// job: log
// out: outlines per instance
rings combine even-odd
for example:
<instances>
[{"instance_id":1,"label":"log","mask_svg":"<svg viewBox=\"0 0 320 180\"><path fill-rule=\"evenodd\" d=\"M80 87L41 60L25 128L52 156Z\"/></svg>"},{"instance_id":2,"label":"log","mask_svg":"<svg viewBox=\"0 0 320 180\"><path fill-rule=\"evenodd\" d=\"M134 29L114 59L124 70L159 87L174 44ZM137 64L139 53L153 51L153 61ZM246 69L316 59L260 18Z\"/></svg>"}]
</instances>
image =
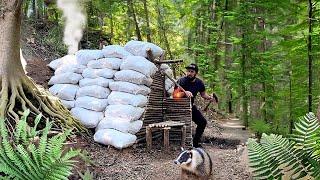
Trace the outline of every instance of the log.
<instances>
[{"instance_id":1,"label":"log","mask_svg":"<svg viewBox=\"0 0 320 180\"><path fill-rule=\"evenodd\" d=\"M176 59L174 60L164 60L156 61L153 63L160 64L164 64L165 63L166 64L179 63L183 62L183 59Z\"/></svg>"}]
</instances>

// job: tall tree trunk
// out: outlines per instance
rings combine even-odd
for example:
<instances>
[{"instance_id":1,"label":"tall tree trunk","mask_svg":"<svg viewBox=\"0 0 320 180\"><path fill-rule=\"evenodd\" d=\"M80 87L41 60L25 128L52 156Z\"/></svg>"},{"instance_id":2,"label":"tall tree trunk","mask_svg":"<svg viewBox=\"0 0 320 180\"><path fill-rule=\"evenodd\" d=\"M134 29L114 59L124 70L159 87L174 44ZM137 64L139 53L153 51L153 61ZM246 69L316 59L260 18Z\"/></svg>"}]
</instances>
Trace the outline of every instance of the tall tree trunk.
<instances>
[{"instance_id":1,"label":"tall tree trunk","mask_svg":"<svg viewBox=\"0 0 320 180\"><path fill-rule=\"evenodd\" d=\"M224 39L225 43L225 52L224 56L225 62L225 70L227 70L227 71L231 69L232 59L232 45L230 40L229 42L229 36L230 36L232 31L231 24L228 20L224 19L224 29L225 35ZM226 74L226 72L224 72L224 77L226 97L225 100L226 98L225 104L226 102L226 109L228 113L233 113L232 104L232 95L231 88L232 90L230 83ZM230 11L232 4L227 0L225 0L225 12Z\"/></svg>"},{"instance_id":2,"label":"tall tree trunk","mask_svg":"<svg viewBox=\"0 0 320 180\"><path fill-rule=\"evenodd\" d=\"M71 128L83 129L79 122L72 117L70 113L58 100L54 100L49 93L35 84L24 72L20 58L20 40L21 18L21 7L23 0L2 0L1 4L4 8L0 10L1 19L0 24L0 69L1 98L0 99L0 118L12 117L15 121L19 121L19 114L28 109L38 114L43 112L45 116L49 116L55 120L57 120L56 123L64 127Z\"/></svg>"},{"instance_id":3,"label":"tall tree trunk","mask_svg":"<svg viewBox=\"0 0 320 180\"><path fill-rule=\"evenodd\" d=\"M149 13L147 7L147 0L143 0L144 7L144 11L146 20L147 27L146 31L147 39L148 42L152 42L151 37L151 30L149 20Z\"/></svg>"},{"instance_id":4,"label":"tall tree trunk","mask_svg":"<svg viewBox=\"0 0 320 180\"><path fill-rule=\"evenodd\" d=\"M29 9L30 7L31 1L25 1L25 4L23 8L23 14L24 18L27 18Z\"/></svg>"},{"instance_id":5,"label":"tall tree trunk","mask_svg":"<svg viewBox=\"0 0 320 180\"><path fill-rule=\"evenodd\" d=\"M113 15L112 10L110 10L110 44L114 44L112 42L114 35L114 30Z\"/></svg>"},{"instance_id":6,"label":"tall tree trunk","mask_svg":"<svg viewBox=\"0 0 320 180\"><path fill-rule=\"evenodd\" d=\"M220 42L223 37L222 36L223 34L224 18L221 19L221 21L218 21L218 17L215 12L217 7L216 2L215 0L212 1L212 5L211 12L212 10L211 17L211 21L213 22L217 22L216 25L216 38L214 43L215 45L215 47L213 51L213 61L214 71L217 71L219 68L220 63L221 59L221 56L219 54L220 46Z\"/></svg>"},{"instance_id":7,"label":"tall tree trunk","mask_svg":"<svg viewBox=\"0 0 320 180\"><path fill-rule=\"evenodd\" d=\"M242 48L241 51L242 52L240 65L241 67L241 88L242 106L242 120L244 124L245 127L248 127L249 122L248 121L248 101L245 79L246 81L246 63L247 59L246 54L247 49L245 42L245 33L246 33L243 29L242 32L242 42L243 40L241 47Z\"/></svg>"},{"instance_id":8,"label":"tall tree trunk","mask_svg":"<svg viewBox=\"0 0 320 180\"><path fill-rule=\"evenodd\" d=\"M160 28L159 28L162 33L162 36L165 44L166 50L169 55L170 59L173 59L173 57L170 46L166 33L166 29L164 25L163 17L160 9L160 4L159 0L157 0L157 11L159 20L158 24Z\"/></svg>"},{"instance_id":9,"label":"tall tree trunk","mask_svg":"<svg viewBox=\"0 0 320 180\"><path fill-rule=\"evenodd\" d=\"M292 72L291 61L290 59L289 72L289 124L290 122L289 127L289 133L292 134L294 126L293 116L292 113L293 109L292 98Z\"/></svg>"},{"instance_id":10,"label":"tall tree trunk","mask_svg":"<svg viewBox=\"0 0 320 180\"><path fill-rule=\"evenodd\" d=\"M135 11L134 6L132 0L127 0L128 6L131 16L133 19L135 26L135 32L137 37L139 41L142 41L142 38L140 29L138 25L138 21L137 20Z\"/></svg>"},{"instance_id":11,"label":"tall tree trunk","mask_svg":"<svg viewBox=\"0 0 320 180\"><path fill-rule=\"evenodd\" d=\"M126 18L127 25L126 23L126 28L125 33L126 31L126 37L127 41L130 41L132 37L131 37L133 33L131 28L132 26L132 21L130 17L131 17L131 10L130 6L128 2L130 1L128 0L127 1L127 16L129 18Z\"/></svg>"},{"instance_id":12,"label":"tall tree trunk","mask_svg":"<svg viewBox=\"0 0 320 180\"><path fill-rule=\"evenodd\" d=\"M308 86L308 111L311 112L312 112L312 91L313 85L312 87L313 74L312 74L313 72L312 67L313 69L312 52L312 40L311 36L312 34L312 19L313 15L312 8L312 0L308 0L308 31L307 42L308 60L308 79L309 77Z\"/></svg>"},{"instance_id":13,"label":"tall tree trunk","mask_svg":"<svg viewBox=\"0 0 320 180\"><path fill-rule=\"evenodd\" d=\"M261 110L262 112L262 118L266 123L267 121L267 109L268 107L266 103L267 87L266 79L268 78L270 78L263 75L264 76L262 82L262 91L264 92L262 96L260 101L262 101L261 104L263 106ZM261 33L261 35L265 30L265 19L263 17L259 17L258 20L258 29ZM262 53L264 53L266 50L266 39L265 35L262 35L262 36L261 39L262 40L260 45L258 46L258 50ZM264 59L262 56L259 61L264 61ZM262 63L264 62L260 62Z\"/></svg>"},{"instance_id":14,"label":"tall tree trunk","mask_svg":"<svg viewBox=\"0 0 320 180\"><path fill-rule=\"evenodd\" d=\"M32 0L32 9L33 13L32 11L32 17L35 18L37 17L37 13L36 0Z\"/></svg>"}]
</instances>

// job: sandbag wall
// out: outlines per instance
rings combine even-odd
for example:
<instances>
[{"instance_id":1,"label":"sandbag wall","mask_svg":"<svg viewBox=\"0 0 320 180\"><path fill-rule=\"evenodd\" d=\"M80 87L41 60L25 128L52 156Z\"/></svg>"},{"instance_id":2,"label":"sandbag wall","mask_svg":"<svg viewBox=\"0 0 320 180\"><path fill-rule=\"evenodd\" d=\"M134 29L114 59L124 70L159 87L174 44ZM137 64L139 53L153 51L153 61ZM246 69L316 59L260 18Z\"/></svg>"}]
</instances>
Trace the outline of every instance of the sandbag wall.
<instances>
[{"instance_id":1,"label":"sandbag wall","mask_svg":"<svg viewBox=\"0 0 320 180\"><path fill-rule=\"evenodd\" d=\"M107 145L111 145L119 149L125 148L135 143L137 138L135 134L140 130L143 124L141 119L148 101L148 97L151 91L150 87L153 81L151 77L159 70L155 65L146 59L146 49L150 47L155 58L159 56L163 53L161 48L153 44L139 41L130 41L124 47L117 45L106 46L103 50L80 50L74 55L68 55L60 59L51 62L48 66L55 70L55 75L49 80L49 85L54 85L48 89L52 94L60 98L63 104L70 109L72 114L79 119L82 124L88 128L95 128L96 132L94 136L95 141ZM172 85L166 89L172 89Z\"/></svg>"}]
</instances>

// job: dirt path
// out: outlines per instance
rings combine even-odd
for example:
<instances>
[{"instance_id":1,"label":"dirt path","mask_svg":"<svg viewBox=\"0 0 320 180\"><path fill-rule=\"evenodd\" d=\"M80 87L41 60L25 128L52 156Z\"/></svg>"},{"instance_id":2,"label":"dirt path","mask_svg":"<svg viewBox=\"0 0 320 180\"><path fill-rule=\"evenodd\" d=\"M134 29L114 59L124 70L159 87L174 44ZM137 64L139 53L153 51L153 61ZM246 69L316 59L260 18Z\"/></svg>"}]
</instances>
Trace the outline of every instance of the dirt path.
<instances>
[{"instance_id":1,"label":"dirt path","mask_svg":"<svg viewBox=\"0 0 320 180\"><path fill-rule=\"evenodd\" d=\"M82 146L85 150L89 152L90 157L94 160L94 166L89 169L94 175L94 179L114 179L139 180L145 179L156 180L160 179L167 180L175 180L179 179L180 168L173 163L173 161L180 152L179 145L174 143L171 146L169 152L165 152L162 146L162 142L158 141L155 146L151 151L147 151L144 144L139 144L131 148L125 149L120 151L113 148L100 145L90 140L81 140ZM205 131L203 146L213 159L213 172L212 179L231 180L239 179L240 180L251 179L251 178L248 168L248 163L246 153L246 148L238 144L243 144L248 137L248 133L240 128L228 127L228 122L220 122L224 128L221 132L221 136L211 121Z\"/></svg>"}]
</instances>

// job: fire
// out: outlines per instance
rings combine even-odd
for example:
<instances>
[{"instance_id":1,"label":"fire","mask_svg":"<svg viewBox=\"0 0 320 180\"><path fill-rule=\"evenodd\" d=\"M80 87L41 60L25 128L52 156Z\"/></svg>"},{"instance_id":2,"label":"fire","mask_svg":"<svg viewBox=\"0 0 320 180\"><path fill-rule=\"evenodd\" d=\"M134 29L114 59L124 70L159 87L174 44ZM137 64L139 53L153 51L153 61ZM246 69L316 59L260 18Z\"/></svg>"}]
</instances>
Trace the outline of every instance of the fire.
<instances>
[{"instance_id":1,"label":"fire","mask_svg":"<svg viewBox=\"0 0 320 180\"><path fill-rule=\"evenodd\" d=\"M180 88L176 88L173 93L173 98L181 98L185 96L185 94Z\"/></svg>"}]
</instances>

